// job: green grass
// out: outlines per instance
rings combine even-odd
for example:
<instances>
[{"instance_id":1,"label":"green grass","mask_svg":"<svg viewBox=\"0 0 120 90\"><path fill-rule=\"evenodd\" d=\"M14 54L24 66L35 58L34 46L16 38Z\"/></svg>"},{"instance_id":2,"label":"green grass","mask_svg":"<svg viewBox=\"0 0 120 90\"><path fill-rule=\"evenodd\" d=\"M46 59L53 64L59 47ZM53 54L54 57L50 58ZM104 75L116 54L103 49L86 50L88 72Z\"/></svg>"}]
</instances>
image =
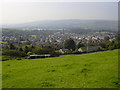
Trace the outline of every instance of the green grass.
<instances>
[{"instance_id":1,"label":"green grass","mask_svg":"<svg viewBox=\"0 0 120 90\"><path fill-rule=\"evenodd\" d=\"M4 44L8 42L6 42L0 41L0 43Z\"/></svg>"},{"instance_id":2,"label":"green grass","mask_svg":"<svg viewBox=\"0 0 120 90\"><path fill-rule=\"evenodd\" d=\"M0 61L0 89L2 89L2 61Z\"/></svg>"},{"instance_id":3,"label":"green grass","mask_svg":"<svg viewBox=\"0 0 120 90\"><path fill-rule=\"evenodd\" d=\"M37 35L29 35L32 37L37 37Z\"/></svg>"},{"instance_id":4,"label":"green grass","mask_svg":"<svg viewBox=\"0 0 120 90\"><path fill-rule=\"evenodd\" d=\"M47 58L43 59L23 60L15 60L3 61L2 63L3 73L2 71L3 79L3 88L115 88L119 87L120 84L118 80L118 50L114 50L110 51L102 52L89 54L79 55L67 56L63 57Z\"/></svg>"}]
</instances>

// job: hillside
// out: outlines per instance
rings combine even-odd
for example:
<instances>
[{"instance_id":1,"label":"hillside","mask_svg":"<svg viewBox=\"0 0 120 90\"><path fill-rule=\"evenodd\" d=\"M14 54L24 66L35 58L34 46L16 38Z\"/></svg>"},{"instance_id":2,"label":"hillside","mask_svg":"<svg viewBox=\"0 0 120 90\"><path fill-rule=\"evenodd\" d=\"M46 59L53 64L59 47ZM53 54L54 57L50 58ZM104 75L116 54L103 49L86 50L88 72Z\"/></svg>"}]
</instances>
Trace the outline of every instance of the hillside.
<instances>
[{"instance_id":1,"label":"hillside","mask_svg":"<svg viewBox=\"0 0 120 90\"><path fill-rule=\"evenodd\" d=\"M79 55L68 56L51 58L40 59L36 59L30 60L29 59L23 60L14 60L4 61L2 62L3 74L3 88L115 88L119 87L118 76L118 50L113 50L111 51L101 52L89 54Z\"/></svg>"}]
</instances>

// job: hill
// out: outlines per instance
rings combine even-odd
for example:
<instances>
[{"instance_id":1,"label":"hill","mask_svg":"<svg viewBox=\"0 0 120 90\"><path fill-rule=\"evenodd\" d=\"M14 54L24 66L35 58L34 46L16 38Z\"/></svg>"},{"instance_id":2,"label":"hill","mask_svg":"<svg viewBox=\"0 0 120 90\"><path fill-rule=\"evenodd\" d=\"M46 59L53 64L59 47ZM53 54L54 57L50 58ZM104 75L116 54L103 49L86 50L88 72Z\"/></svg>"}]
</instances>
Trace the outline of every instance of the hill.
<instances>
[{"instance_id":1,"label":"hill","mask_svg":"<svg viewBox=\"0 0 120 90\"><path fill-rule=\"evenodd\" d=\"M25 23L20 24L6 25L1 26L4 28L14 28L21 29L26 28L27 30L36 29L38 28L43 29L56 30L66 28L64 29L71 30L78 29L82 31L82 29L95 30L110 30L117 31L118 26L116 25L118 25L118 21L106 20L85 20L73 19L70 19L66 20L49 20L37 21Z\"/></svg>"},{"instance_id":2,"label":"hill","mask_svg":"<svg viewBox=\"0 0 120 90\"><path fill-rule=\"evenodd\" d=\"M89 54L80 55L76 55L60 57L50 58L38 59L28 60L30 59L22 60L16 60L4 61L2 62L3 74L3 88L116 88L120 86L120 84L118 80L118 50L113 50L111 51L101 52Z\"/></svg>"}]
</instances>

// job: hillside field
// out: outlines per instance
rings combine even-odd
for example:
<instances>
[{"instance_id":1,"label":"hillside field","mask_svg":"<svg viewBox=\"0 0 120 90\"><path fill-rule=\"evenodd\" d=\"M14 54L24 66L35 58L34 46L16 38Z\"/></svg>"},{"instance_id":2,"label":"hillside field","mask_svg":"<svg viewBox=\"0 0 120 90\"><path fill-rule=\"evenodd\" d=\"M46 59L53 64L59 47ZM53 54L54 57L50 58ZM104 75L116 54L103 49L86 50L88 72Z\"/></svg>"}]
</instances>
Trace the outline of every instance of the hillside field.
<instances>
[{"instance_id":1,"label":"hillside field","mask_svg":"<svg viewBox=\"0 0 120 90\"><path fill-rule=\"evenodd\" d=\"M100 52L88 54L78 55L67 56L61 57L48 58L38 59L34 59L16 60L2 61L2 84L3 88L116 88L120 86L120 84L118 80L118 50L112 50L110 51Z\"/></svg>"}]
</instances>

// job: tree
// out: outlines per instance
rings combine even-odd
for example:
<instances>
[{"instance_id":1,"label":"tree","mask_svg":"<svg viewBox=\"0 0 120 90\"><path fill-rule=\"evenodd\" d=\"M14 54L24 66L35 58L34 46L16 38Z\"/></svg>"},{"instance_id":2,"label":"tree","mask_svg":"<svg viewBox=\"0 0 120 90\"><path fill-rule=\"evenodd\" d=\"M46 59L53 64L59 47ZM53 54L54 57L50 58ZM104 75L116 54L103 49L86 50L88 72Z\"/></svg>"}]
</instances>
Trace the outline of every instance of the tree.
<instances>
[{"instance_id":1,"label":"tree","mask_svg":"<svg viewBox=\"0 0 120 90\"><path fill-rule=\"evenodd\" d=\"M24 49L25 53L29 52L29 50L28 46L24 46L26 47Z\"/></svg>"},{"instance_id":2,"label":"tree","mask_svg":"<svg viewBox=\"0 0 120 90\"><path fill-rule=\"evenodd\" d=\"M99 44L102 48L106 48L106 44L105 43L101 43Z\"/></svg>"},{"instance_id":3,"label":"tree","mask_svg":"<svg viewBox=\"0 0 120 90\"><path fill-rule=\"evenodd\" d=\"M32 44L31 48L34 49L35 48Z\"/></svg>"},{"instance_id":4,"label":"tree","mask_svg":"<svg viewBox=\"0 0 120 90\"><path fill-rule=\"evenodd\" d=\"M6 50L2 52L3 54L3 55L15 57L25 57L27 55L23 52L21 52L17 50Z\"/></svg>"},{"instance_id":5,"label":"tree","mask_svg":"<svg viewBox=\"0 0 120 90\"><path fill-rule=\"evenodd\" d=\"M12 49L16 49L16 47L11 43L10 42L9 48Z\"/></svg>"},{"instance_id":6,"label":"tree","mask_svg":"<svg viewBox=\"0 0 120 90\"><path fill-rule=\"evenodd\" d=\"M61 53L53 51L50 53L51 58L52 57L56 57L60 55Z\"/></svg>"},{"instance_id":7,"label":"tree","mask_svg":"<svg viewBox=\"0 0 120 90\"><path fill-rule=\"evenodd\" d=\"M50 54L53 50L54 52L54 50L46 48L35 48L35 50L34 48L32 52L36 54Z\"/></svg>"},{"instance_id":8,"label":"tree","mask_svg":"<svg viewBox=\"0 0 120 90\"><path fill-rule=\"evenodd\" d=\"M17 50L22 51L23 51L23 49L21 47Z\"/></svg>"},{"instance_id":9,"label":"tree","mask_svg":"<svg viewBox=\"0 0 120 90\"><path fill-rule=\"evenodd\" d=\"M66 39L64 43L64 46L66 49L73 50L74 52L76 45L73 39L69 38L70 39Z\"/></svg>"},{"instance_id":10,"label":"tree","mask_svg":"<svg viewBox=\"0 0 120 90\"><path fill-rule=\"evenodd\" d=\"M7 45L5 45L4 48L6 50L10 49L11 48ZM3 48L2 47L2 49L3 49Z\"/></svg>"},{"instance_id":11,"label":"tree","mask_svg":"<svg viewBox=\"0 0 120 90\"><path fill-rule=\"evenodd\" d=\"M77 46L77 48L84 47L85 45L80 42L79 42Z\"/></svg>"},{"instance_id":12,"label":"tree","mask_svg":"<svg viewBox=\"0 0 120 90\"><path fill-rule=\"evenodd\" d=\"M109 36L105 36L104 39L105 41L109 41Z\"/></svg>"}]
</instances>

